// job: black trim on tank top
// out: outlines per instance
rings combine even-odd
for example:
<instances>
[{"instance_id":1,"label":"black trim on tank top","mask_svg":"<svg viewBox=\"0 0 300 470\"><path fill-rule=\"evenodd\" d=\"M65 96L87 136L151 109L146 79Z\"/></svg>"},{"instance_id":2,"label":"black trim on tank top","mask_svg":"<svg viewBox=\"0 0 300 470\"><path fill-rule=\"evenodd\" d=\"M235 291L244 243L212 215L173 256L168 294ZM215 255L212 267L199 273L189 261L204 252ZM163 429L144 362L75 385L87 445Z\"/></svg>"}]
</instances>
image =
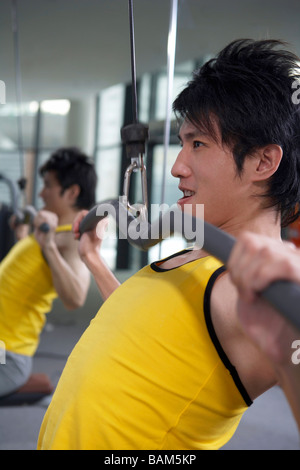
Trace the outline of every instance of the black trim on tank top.
<instances>
[{"instance_id":1,"label":"black trim on tank top","mask_svg":"<svg viewBox=\"0 0 300 470\"><path fill-rule=\"evenodd\" d=\"M167 261L171 259L182 255L188 253L192 251L192 249L185 249L183 250L170 255L164 259L157 261L151 263L150 265L151 269L152 269L157 272L164 272L169 271L175 269L177 269L177 267L169 268L165 269L160 267L160 264L162 264ZM190 262L193 261L195 260L191 260Z\"/></svg>"},{"instance_id":2,"label":"black trim on tank top","mask_svg":"<svg viewBox=\"0 0 300 470\"><path fill-rule=\"evenodd\" d=\"M229 371L234 381L236 386L241 394L247 406L251 406L252 401L247 392L244 386L241 381L237 371L228 358L220 343L215 331L211 317L210 301L212 288L219 275L227 269L223 266L215 271L210 278L205 291L204 298L204 314L208 332L213 343L220 358L225 366Z\"/></svg>"}]
</instances>

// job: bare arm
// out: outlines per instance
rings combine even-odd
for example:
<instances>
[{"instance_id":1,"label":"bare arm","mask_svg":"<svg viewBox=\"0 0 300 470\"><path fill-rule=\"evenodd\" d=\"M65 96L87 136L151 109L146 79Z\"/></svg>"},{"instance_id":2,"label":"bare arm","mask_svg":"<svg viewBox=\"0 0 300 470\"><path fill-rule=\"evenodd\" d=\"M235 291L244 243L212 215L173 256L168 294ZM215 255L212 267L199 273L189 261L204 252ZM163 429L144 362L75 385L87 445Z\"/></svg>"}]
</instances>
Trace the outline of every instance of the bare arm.
<instances>
[{"instance_id":1,"label":"bare arm","mask_svg":"<svg viewBox=\"0 0 300 470\"><path fill-rule=\"evenodd\" d=\"M71 310L79 307L83 305L85 301L89 286L90 280L89 272L80 259L78 253L78 243L73 238L72 233L63 233L55 234L55 230L57 226L57 216L47 211L41 211L37 216L35 220L35 237L40 245L51 271L54 285L59 297L66 308ZM44 222L47 222L50 228L48 233L41 232L38 227Z\"/></svg>"},{"instance_id":2,"label":"bare arm","mask_svg":"<svg viewBox=\"0 0 300 470\"><path fill-rule=\"evenodd\" d=\"M284 367L277 368L277 373L279 380L279 382L283 390L288 401L292 411L298 427L300 433L300 373L299 369L300 365L293 364L292 361ZM298 366L298 370L296 369Z\"/></svg>"},{"instance_id":3,"label":"bare arm","mask_svg":"<svg viewBox=\"0 0 300 470\"><path fill-rule=\"evenodd\" d=\"M81 211L74 221L73 227L73 231L76 239L80 239L79 244L79 254L82 260L92 274L95 280L103 300L106 300L117 287L119 287L120 283L107 265L101 255L100 250L105 229L107 222L105 219L100 222L97 227L97 231L91 231L83 233L80 238L79 227L80 221L83 219L87 212L88 211Z\"/></svg>"},{"instance_id":4,"label":"bare arm","mask_svg":"<svg viewBox=\"0 0 300 470\"><path fill-rule=\"evenodd\" d=\"M279 279L285 279L300 283L300 251L290 244L247 233L239 238L230 258L228 265L232 279L239 291L238 314L240 323L246 333L272 363L279 382L288 400L300 431L300 365L292 361L293 350L292 345L295 340L300 340L300 332L292 326L279 314L262 300L259 294L269 283Z\"/></svg>"}]
</instances>

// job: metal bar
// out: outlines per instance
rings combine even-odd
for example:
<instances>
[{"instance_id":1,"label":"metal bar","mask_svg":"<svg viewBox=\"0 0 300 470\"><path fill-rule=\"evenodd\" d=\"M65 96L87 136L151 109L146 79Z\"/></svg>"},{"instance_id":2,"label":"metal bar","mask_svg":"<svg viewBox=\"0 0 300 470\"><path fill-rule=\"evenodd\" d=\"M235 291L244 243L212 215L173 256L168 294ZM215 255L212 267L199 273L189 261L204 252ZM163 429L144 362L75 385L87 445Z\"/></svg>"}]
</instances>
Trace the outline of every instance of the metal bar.
<instances>
[{"instance_id":1,"label":"metal bar","mask_svg":"<svg viewBox=\"0 0 300 470\"><path fill-rule=\"evenodd\" d=\"M129 0L129 13L130 35L130 40L131 60L131 64L132 86L132 103L133 119L133 123L138 123L138 117L137 96L136 73L135 49L135 42L134 27L133 4L133 0Z\"/></svg>"},{"instance_id":2,"label":"metal bar","mask_svg":"<svg viewBox=\"0 0 300 470\"><path fill-rule=\"evenodd\" d=\"M15 78L16 94L18 110L17 117L17 121L18 143L19 151L20 171L21 177L19 181L20 188L23 190L25 187L26 183L24 167L24 150L23 137L22 114L22 85L21 74L20 59L19 36L18 15L18 11L17 0L11 0L11 8L12 26L14 49L15 73Z\"/></svg>"}]
</instances>

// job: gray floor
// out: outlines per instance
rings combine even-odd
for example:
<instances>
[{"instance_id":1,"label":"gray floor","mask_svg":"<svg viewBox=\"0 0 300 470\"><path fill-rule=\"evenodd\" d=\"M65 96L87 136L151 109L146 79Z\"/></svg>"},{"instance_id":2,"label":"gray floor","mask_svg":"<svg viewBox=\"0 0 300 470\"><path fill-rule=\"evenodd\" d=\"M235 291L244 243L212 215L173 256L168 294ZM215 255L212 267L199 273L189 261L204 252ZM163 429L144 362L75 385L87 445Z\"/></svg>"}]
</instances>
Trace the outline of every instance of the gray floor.
<instances>
[{"instance_id":1,"label":"gray floor","mask_svg":"<svg viewBox=\"0 0 300 470\"><path fill-rule=\"evenodd\" d=\"M296 425L286 400L280 388L275 387L256 400L244 416L236 433L232 439L223 449L227 450L299 450L299 437ZM34 371L47 373L55 385L58 381L69 353L80 337L90 320L80 311L74 314L66 313L62 315L53 315L42 334L40 345L34 360ZM35 450L40 427L46 408L39 404L31 406L11 407L0 407L0 450ZM96 306L91 304L88 310L92 312L97 312ZM96 302L98 306L98 296Z\"/></svg>"}]
</instances>

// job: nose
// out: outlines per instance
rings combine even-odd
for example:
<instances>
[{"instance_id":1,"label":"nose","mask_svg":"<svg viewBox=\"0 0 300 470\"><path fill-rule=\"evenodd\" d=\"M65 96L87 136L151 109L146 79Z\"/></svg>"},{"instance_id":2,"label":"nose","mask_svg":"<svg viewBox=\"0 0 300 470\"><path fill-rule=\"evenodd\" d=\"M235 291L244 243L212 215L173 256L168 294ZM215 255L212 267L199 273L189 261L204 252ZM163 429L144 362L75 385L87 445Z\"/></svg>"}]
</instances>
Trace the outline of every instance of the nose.
<instances>
[{"instance_id":1,"label":"nose","mask_svg":"<svg viewBox=\"0 0 300 470\"><path fill-rule=\"evenodd\" d=\"M178 178L185 177L189 176L190 172L190 169L187 163L186 156L184 149L182 148L177 157L175 161L171 170L171 173L173 177Z\"/></svg>"}]
</instances>

